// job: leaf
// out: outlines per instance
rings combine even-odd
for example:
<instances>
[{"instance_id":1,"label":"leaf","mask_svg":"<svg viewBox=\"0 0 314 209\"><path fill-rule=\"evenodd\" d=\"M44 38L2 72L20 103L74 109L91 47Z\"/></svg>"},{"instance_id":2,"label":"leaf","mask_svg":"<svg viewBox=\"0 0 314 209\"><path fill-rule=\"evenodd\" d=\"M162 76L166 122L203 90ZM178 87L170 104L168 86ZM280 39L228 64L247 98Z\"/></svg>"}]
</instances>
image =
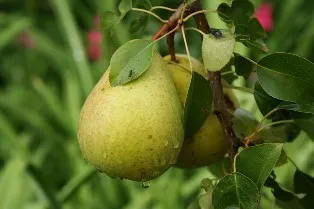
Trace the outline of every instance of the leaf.
<instances>
[{"instance_id":1,"label":"leaf","mask_svg":"<svg viewBox=\"0 0 314 209\"><path fill-rule=\"evenodd\" d=\"M112 86L116 86L125 84L137 78L144 73L147 68L149 67L153 57L153 53L154 47L153 41L147 40L135 39L137 40L132 40L128 42L119 48L113 55L110 62L110 71L109 76L110 82Z\"/></svg>"},{"instance_id":2,"label":"leaf","mask_svg":"<svg viewBox=\"0 0 314 209\"><path fill-rule=\"evenodd\" d=\"M238 55L236 52L234 58L235 71L237 75L242 76L246 79L248 79L253 69L253 64L249 61L243 57Z\"/></svg>"},{"instance_id":3,"label":"leaf","mask_svg":"<svg viewBox=\"0 0 314 209\"><path fill-rule=\"evenodd\" d=\"M110 31L110 37L112 37L115 31L120 23L123 19L127 13L121 13L117 20L114 24Z\"/></svg>"},{"instance_id":4,"label":"leaf","mask_svg":"<svg viewBox=\"0 0 314 209\"><path fill-rule=\"evenodd\" d=\"M258 189L261 189L264 183L268 177L275 166L281 154L283 144L275 143L266 143L268 144L263 144L248 148L245 149L239 153L236 157L235 163L236 171L244 175L252 180L256 184Z\"/></svg>"},{"instance_id":5,"label":"leaf","mask_svg":"<svg viewBox=\"0 0 314 209\"><path fill-rule=\"evenodd\" d=\"M253 115L249 112L243 109L239 108L234 111L232 119L233 127L234 130L237 137L240 138L251 135L255 130L257 126L259 123Z\"/></svg>"},{"instance_id":6,"label":"leaf","mask_svg":"<svg viewBox=\"0 0 314 209\"><path fill-rule=\"evenodd\" d=\"M258 141L259 141L262 143L283 143L291 140L289 132L291 132L293 127L290 125L295 125L293 124L284 124L277 126L273 126L263 129L257 136Z\"/></svg>"},{"instance_id":7,"label":"leaf","mask_svg":"<svg viewBox=\"0 0 314 209\"><path fill-rule=\"evenodd\" d=\"M231 18L227 15L230 13L231 7L226 3L221 3L218 7L217 9L219 16L222 20L223 21L228 24L231 24L233 22Z\"/></svg>"},{"instance_id":8,"label":"leaf","mask_svg":"<svg viewBox=\"0 0 314 209\"><path fill-rule=\"evenodd\" d=\"M310 209L313 208L314 192L314 178L304 173L297 169L294 175L294 188L295 192L299 193L303 193L307 195L306 196L300 200L301 205L306 209Z\"/></svg>"},{"instance_id":9,"label":"leaf","mask_svg":"<svg viewBox=\"0 0 314 209\"><path fill-rule=\"evenodd\" d=\"M265 115L273 109L277 107L280 109L268 117L274 121L284 120L295 119L293 112L289 111L289 109L294 110L295 106L293 105L294 103L278 100L270 96L266 93L258 82L255 82L254 97L258 107L262 114ZM265 141L272 142L277 140L276 138L280 139L281 138L286 141L292 141L299 133L301 129L296 125L291 123L275 127L271 127L271 129L264 130L259 136ZM287 108L288 110L283 110Z\"/></svg>"},{"instance_id":10,"label":"leaf","mask_svg":"<svg viewBox=\"0 0 314 209\"><path fill-rule=\"evenodd\" d=\"M268 187L272 188L272 192L275 198L281 201L287 202L288 201L292 201L290 200L296 199L298 200L304 197L304 194L296 194L286 188L285 188L278 184L274 178L275 177L270 177L266 179L265 186Z\"/></svg>"},{"instance_id":11,"label":"leaf","mask_svg":"<svg viewBox=\"0 0 314 209\"><path fill-rule=\"evenodd\" d=\"M285 101L281 101L279 105L276 107L279 109L284 109L288 110L297 111L301 109L301 106L293 102Z\"/></svg>"},{"instance_id":12,"label":"leaf","mask_svg":"<svg viewBox=\"0 0 314 209\"><path fill-rule=\"evenodd\" d=\"M297 113L299 114L293 114L296 124L312 139L314 140L314 115L310 114L303 114Z\"/></svg>"},{"instance_id":13,"label":"leaf","mask_svg":"<svg viewBox=\"0 0 314 209\"><path fill-rule=\"evenodd\" d=\"M234 2L233 0L231 7L227 4L223 3L219 5L217 10L219 15L222 20L228 24L230 24L232 19L232 23L233 21L235 25L241 24L242 25L247 25L250 19L250 18L254 13L254 5L248 0L235 0Z\"/></svg>"},{"instance_id":14,"label":"leaf","mask_svg":"<svg viewBox=\"0 0 314 209\"><path fill-rule=\"evenodd\" d=\"M148 21L149 15L146 13L142 13L139 17L131 22L129 29L130 33L134 33L141 32L146 28ZM138 9L139 8L147 10L151 10L152 6L149 0L143 0L145 1L141 1L136 5Z\"/></svg>"},{"instance_id":15,"label":"leaf","mask_svg":"<svg viewBox=\"0 0 314 209\"><path fill-rule=\"evenodd\" d=\"M185 102L184 119L185 135L185 139L191 138L200 128L206 120L208 116L212 110L212 93L210 84L204 77L197 73L193 71L190 85L187 97Z\"/></svg>"},{"instance_id":16,"label":"leaf","mask_svg":"<svg viewBox=\"0 0 314 209\"><path fill-rule=\"evenodd\" d=\"M266 54L269 53L269 50L263 40L251 40L246 38L242 38L240 37L235 40L242 42L245 46L247 46L249 48L253 49L260 53Z\"/></svg>"},{"instance_id":17,"label":"leaf","mask_svg":"<svg viewBox=\"0 0 314 209\"><path fill-rule=\"evenodd\" d=\"M275 167L279 167L288 163L288 158L285 151L283 150L282 150L279 158L277 162Z\"/></svg>"},{"instance_id":18,"label":"leaf","mask_svg":"<svg viewBox=\"0 0 314 209\"><path fill-rule=\"evenodd\" d=\"M118 8L121 14L122 14L126 13L132 9L132 0L121 0L119 4Z\"/></svg>"},{"instance_id":19,"label":"leaf","mask_svg":"<svg viewBox=\"0 0 314 209\"><path fill-rule=\"evenodd\" d=\"M105 11L101 13L101 28L103 29L107 29L111 28L117 24L119 20L119 16L115 13L111 11Z\"/></svg>"},{"instance_id":20,"label":"leaf","mask_svg":"<svg viewBox=\"0 0 314 209\"><path fill-rule=\"evenodd\" d=\"M235 173L227 175L219 181L215 188L213 192L212 199L212 203L215 209L225 209L228 207L237 207L243 209L255 209L257 208L260 196L258 189L252 180L242 174L237 172Z\"/></svg>"},{"instance_id":21,"label":"leaf","mask_svg":"<svg viewBox=\"0 0 314 209\"><path fill-rule=\"evenodd\" d=\"M257 105L260 111L263 115L265 115L272 110L277 107L280 102L280 100L276 99L273 97L272 97L266 93L258 81L255 83L254 92L254 97Z\"/></svg>"},{"instance_id":22,"label":"leaf","mask_svg":"<svg viewBox=\"0 0 314 209\"><path fill-rule=\"evenodd\" d=\"M24 195L23 191L25 183L25 178L24 174L25 164L21 159L16 158L8 161L7 162L2 170L0 178L0 198L1 196L0 207L2 209L17 209L22 208L23 204L23 203L19 201L26 198L23 198Z\"/></svg>"},{"instance_id":23,"label":"leaf","mask_svg":"<svg viewBox=\"0 0 314 209\"><path fill-rule=\"evenodd\" d=\"M265 38L267 36L264 30L263 26L262 26L257 18L252 18L249 23L248 25L247 32L249 36L250 40L254 40L261 39Z\"/></svg>"},{"instance_id":24,"label":"leaf","mask_svg":"<svg viewBox=\"0 0 314 209\"><path fill-rule=\"evenodd\" d=\"M258 66L257 71L259 81L263 89L271 96L281 100L290 101L302 105L302 108L307 110L309 112L314 114L314 84L312 80L314 76L314 65L310 61L298 56L292 54L282 53L274 53L264 57L258 62Z\"/></svg>"}]
</instances>

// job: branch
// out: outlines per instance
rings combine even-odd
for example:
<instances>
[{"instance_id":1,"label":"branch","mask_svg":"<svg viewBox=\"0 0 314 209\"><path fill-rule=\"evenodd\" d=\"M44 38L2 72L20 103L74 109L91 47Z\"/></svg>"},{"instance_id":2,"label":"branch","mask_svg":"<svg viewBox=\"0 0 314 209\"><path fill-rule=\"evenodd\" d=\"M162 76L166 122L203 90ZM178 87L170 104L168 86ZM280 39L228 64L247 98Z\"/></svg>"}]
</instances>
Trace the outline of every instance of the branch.
<instances>
[{"instance_id":1,"label":"branch","mask_svg":"<svg viewBox=\"0 0 314 209\"><path fill-rule=\"evenodd\" d=\"M228 111L224 95L223 90L221 79L221 71L215 72L208 72L208 76L212 89L213 98L214 102L214 110L216 115L219 120L224 132L227 139L229 160L232 168L233 168L233 164L234 158L237 153L239 146L240 146L237 138L233 130L232 125L231 117ZM198 29L207 34L210 33L210 27L203 12L193 16ZM191 6L194 7L193 11L198 11L202 10L200 0L196 0Z\"/></svg>"},{"instance_id":2,"label":"branch","mask_svg":"<svg viewBox=\"0 0 314 209\"><path fill-rule=\"evenodd\" d=\"M231 117L228 111L224 95L223 90L221 79L221 74L218 70L218 72L208 72L208 76L212 89L213 98L214 102L214 111L218 118L226 136L228 145L228 151L229 159L231 164L231 168L234 168L233 164L234 158L237 153L238 149L240 145L232 127ZM181 4L175 12L153 37L154 40L162 36L166 32L173 27L179 24L182 24L182 20L179 18L185 17L195 12L202 10L200 0L197 0L192 3L188 5ZM198 13L193 16L195 22L199 30L206 34L210 33L211 29L205 17L204 13ZM167 38L168 45L171 56L172 61L176 61L175 57L174 40L174 33L170 33Z\"/></svg>"}]
</instances>

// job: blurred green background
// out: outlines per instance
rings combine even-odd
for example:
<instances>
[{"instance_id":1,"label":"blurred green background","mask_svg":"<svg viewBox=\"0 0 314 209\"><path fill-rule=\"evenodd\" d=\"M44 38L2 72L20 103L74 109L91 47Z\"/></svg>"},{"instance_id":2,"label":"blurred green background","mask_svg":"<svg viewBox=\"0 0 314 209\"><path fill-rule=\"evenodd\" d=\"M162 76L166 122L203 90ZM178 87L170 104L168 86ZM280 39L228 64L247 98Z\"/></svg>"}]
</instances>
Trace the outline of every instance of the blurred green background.
<instances>
[{"instance_id":1,"label":"blurred green background","mask_svg":"<svg viewBox=\"0 0 314 209\"><path fill-rule=\"evenodd\" d=\"M162 25L151 16L144 32L139 34L130 34L128 25L130 17L137 14L128 14L111 37L109 31L100 29L98 15L105 10L117 10L118 0L0 0L0 209L39 209L43 208L90 209L178 209L185 208L202 193L199 182L206 177L215 178L213 167L191 170L171 169L162 176L150 182L149 188L143 188L141 184L125 180L113 179L96 171L84 161L80 153L76 136L76 127L81 107L90 90L107 68L112 54L121 45L133 38L150 38ZM271 51L282 51L294 53L314 61L314 49L313 45L314 35L313 0L269 0L273 9L273 27L266 42ZM285 147L288 154L304 172L314 175L314 162L311 158L314 154L314 143L302 132L297 139ZM246 93L236 92L240 100L242 107L260 117L252 95ZM289 187L291 183L293 167L289 164L276 169L280 181ZM193 56L200 57L200 41L198 33L187 31L189 45ZM280 208L279 203L276 205L269 190L265 189L264 197L260 208ZM160 5L176 8L181 1L151 0L153 6ZM207 17L211 26L219 28L224 27L215 14L208 14ZM239 44L236 50L256 60L259 55ZM214 9L223 1L215 0L203 0L203 8ZM185 53L182 37L179 33L176 37L177 52ZM163 55L168 54L164 39L158 46ZM158 13L166 20L171 13L158 11ZM244 80L238 79L234 84L245 85ZM256 0L252 2L258 7L263 1Z\"/></svg>"}]
</instances>

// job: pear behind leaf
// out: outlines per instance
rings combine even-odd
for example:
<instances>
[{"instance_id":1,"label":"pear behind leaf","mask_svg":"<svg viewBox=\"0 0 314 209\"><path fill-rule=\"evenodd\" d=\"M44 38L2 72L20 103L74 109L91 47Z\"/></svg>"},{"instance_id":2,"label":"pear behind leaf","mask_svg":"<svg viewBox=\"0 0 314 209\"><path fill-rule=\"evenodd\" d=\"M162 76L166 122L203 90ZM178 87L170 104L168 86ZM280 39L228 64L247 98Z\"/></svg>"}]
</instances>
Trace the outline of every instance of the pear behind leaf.
<instances>
[{"instance_id":1,"label":"pear behind leaf","mask_svg":"<svg viewBox=\"0 0 314 209\"><path fill-rule=\"evenodd\" d=\"M227 145L223 130L218 119L214 113L211 113L199 130L191 139L185 140L176 164L173 166L184 168L195 168L205 166L216 162L220 159L223 158L227 151ZM189 89L189 87L192 75L190 69L187 55L180 54L176 54L176 56L178 63L170 62L170 55L163 58L168 61L168 67L170 71L182 105L184 108ZM233 109L239 106L238 101L231 89L224 89L225 97L230 109ZM192 58L192 70L198 73L205 77L206 73L203 64L194 58Z\"/></svg>"}]
</instances>

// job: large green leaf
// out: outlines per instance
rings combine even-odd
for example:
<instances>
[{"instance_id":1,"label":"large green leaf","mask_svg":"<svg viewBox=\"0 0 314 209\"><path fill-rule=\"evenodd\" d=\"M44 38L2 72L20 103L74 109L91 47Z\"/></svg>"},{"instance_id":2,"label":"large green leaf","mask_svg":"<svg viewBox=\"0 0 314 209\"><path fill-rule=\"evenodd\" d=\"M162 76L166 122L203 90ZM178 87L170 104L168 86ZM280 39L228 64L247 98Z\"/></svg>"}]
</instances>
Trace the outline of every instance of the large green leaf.
<instances>
[{"instance_id":1,"label":"large green leaf","mask_svg":"<svg viewBox=\"0 0 314 209\"><path fill-rule=\"evenodd\" d=\"M241 209L256 209L259 202L260 194L258 189L252 180L240 173L236 172L236 173L226 175L226 176L219 181L215 188L213 192L212 199L212 203L215 209L225 209L228 207L237 207Z\"/></svg>"},{"instance_id":2,"label":"large green leaf","mask_svg":"<svg viewBox=\"0 0 314 209\"><path fill-rule=\"evenodd\" d=\"M185 139L189 139L198 131L205 121L212 110L212 95L210 83L202 76L195 72L193 72L187 98L185 102L184 120L185 134Z\"/></svg>"},{"instance_id":3,"label":"large green leaf","mask_svg":"<svg viewBox=\"0 0 314 209\"><path fill-rule=\"evenodd\" d=\"M257 71L259 81L263 89L271 96L278 99L288 101L294 102L298 104L302 105L302 109L310 113L314 113L314 85L313 81L314 75L314 65L310 61L298 56L292 54L282 53L273 53L263 58L258 62L258 66Z\"/></svg>"},{"instance_id":4,"label":"large green leaf","mask_svg":"<svg viewBox=\"0 0 314 209\"><path fill-rule=\"evenodd\" d=\"M256 184L259 189L261 189L265 181L268 177L275 166L280 156L283 144L274 143L265 144L259 145L253 147L247 148L240 152L236 157L235 163L236 171L246 176L252 180Z\"/></svg>"},{"instance_id":5,"label":"large green leaf","mask_svg":"<svg viewBox=\"0 0 314 209\"><path fill-rule=\"evenodd\" d=\"M110 82L112 86L116 86L125 84L137 78L144 73L147 68L149 67L152 60L154 47L153 41L147 40L136 39L128 42L119 48L113 55L110 62L110 72L109 76Z\"/></svg>"}]
</instances>

